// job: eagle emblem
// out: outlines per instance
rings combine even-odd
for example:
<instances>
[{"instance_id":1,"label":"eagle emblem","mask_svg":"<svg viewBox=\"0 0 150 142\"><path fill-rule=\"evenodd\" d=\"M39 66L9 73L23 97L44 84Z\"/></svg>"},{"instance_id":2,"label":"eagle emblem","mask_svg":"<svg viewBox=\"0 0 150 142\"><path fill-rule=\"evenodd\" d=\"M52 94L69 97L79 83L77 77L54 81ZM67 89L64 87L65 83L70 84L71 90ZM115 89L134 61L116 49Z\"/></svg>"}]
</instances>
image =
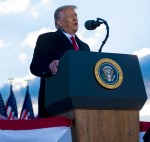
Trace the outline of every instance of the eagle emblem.
<instances>
[{"instance_id":1,"label":"eagle emblem","mask_svg":"<svg viewBox=\"0 0 150 142\"><path fill-rule=\"evenodd\" d=\"M115 77L113 68L109 66L105 66L101 69L103 70L103 74L102 74L104 79L105 79L109 82L110 82L114 81Z\"/></svg>"},{"instance_id":2,"label":"eagle emblem","mask_svg":"<svg viewBox=\"0 0 150 142\"><path fill-rule=\"evenodd\" d=\"M107 58L105 58L100 60L96 63L94 71L95 75L95 76L97 80L100 84L102 86L109 89L113 89L117 88L122 84L123 78L123 73L121 68L116 62L111 59Z\"/></svg>"}]
</instances>

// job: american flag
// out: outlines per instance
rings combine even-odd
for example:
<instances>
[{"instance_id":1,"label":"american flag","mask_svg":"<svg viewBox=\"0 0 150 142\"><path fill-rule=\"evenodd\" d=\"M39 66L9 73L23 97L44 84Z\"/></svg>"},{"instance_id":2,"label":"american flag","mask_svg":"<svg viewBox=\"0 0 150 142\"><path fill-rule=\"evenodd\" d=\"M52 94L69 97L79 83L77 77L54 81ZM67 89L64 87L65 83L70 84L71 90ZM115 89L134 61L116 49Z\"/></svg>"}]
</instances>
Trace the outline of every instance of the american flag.
<instances>
[{"instance_id":1,"label":"american flag","mask_svg":"<svg viewBox=\"0 0 150 142\"><path fill-rule=\"evenodd\" d=\"M1 95L1 92L0 95L0 120L7 120L8 119L5 106L3 100L3 99Z\"/></svg>"},{"instance_id":2,"label":"american flag","mask_svg":"<svg viewBox=\"0 0 150 142\"><path fill-rule=\"evenodd\" d=\"M10 95L7 101L6 105L6 109L7 115L9 120L14 120L18 119L18 113L16 100L12 89L12 85L10 85Z\"/></svg>"},{"instance_id":3,"label":"american flag","mask_svg":"<svg viewBox=\"0 0 150 142\"><path fill-rule=\"evenodd\" d=\"M32 104L31 98L29 92L29 88L27 85L27 89L24 101L21 113L20 118L20 119L25 120L35 119L34 118L34 114Z\"/></svg>"}]
</instances>

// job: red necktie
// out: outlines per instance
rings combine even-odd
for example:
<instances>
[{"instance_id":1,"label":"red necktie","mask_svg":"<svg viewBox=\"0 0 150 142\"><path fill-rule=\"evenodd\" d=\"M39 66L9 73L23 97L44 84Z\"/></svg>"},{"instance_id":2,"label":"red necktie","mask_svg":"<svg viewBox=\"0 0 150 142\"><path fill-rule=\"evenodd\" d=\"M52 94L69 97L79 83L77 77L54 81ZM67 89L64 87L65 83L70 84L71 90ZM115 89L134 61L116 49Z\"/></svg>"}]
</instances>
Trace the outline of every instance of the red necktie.
<instances>
[{"instance_id":1,"label":"red necktie","mask_svg":"<svg viewBox=\"0 0 150 142\"><path fill-rule=\"evenodd\" d=\"M79 50L78 45L77 47L76 41L74 37L75 36L71 36L70 40L71 39L72 40L72 44L74 48L74 50Z\"/></svg>"}]
</instances>

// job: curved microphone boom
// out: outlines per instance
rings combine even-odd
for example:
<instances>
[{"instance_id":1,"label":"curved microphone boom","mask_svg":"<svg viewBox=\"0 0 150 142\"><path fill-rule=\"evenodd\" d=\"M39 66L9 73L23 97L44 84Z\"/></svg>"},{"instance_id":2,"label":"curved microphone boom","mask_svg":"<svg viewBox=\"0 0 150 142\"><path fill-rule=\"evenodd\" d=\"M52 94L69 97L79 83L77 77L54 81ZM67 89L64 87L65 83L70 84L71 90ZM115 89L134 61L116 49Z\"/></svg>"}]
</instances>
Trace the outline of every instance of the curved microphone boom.
<instances>
[{"instance_id":1,"label":"curved microphone boom","mask_svg":"<svg viewBox=\"0 0 150 142\"><path fill-rule=\"evenodd\" d=\"M88 30L94 30L102 24L105 24L107 32L106 36L103 42L102 41L102 45L100 47L99 52L103 51L102 50L102 48L106 42L109 36L109 27L106 21L100 18L97 18L96 22L95 20L89 20L85 22L85 28Z\"/></svg>"}]
</instances>

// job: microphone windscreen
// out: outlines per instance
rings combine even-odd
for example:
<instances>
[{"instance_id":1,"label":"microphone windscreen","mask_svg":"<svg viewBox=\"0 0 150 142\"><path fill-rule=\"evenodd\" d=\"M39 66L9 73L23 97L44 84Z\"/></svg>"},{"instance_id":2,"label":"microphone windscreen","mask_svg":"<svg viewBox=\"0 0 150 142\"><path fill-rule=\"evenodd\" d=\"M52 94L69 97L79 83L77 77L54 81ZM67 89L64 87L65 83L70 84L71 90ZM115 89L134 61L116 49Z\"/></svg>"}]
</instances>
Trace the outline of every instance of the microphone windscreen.
<instances>
[{"instance_id":1,"label":"microphone windscreen","mask_svg":"<svg viewBox=\"0 0 150 142\"><path fill-rule=\"evenodd\" d=\"M93 30L97 28L94 26L95 21L93 20L89 20L85 22L85 28L88 30Z\"/></svg>"}]
</instances>

